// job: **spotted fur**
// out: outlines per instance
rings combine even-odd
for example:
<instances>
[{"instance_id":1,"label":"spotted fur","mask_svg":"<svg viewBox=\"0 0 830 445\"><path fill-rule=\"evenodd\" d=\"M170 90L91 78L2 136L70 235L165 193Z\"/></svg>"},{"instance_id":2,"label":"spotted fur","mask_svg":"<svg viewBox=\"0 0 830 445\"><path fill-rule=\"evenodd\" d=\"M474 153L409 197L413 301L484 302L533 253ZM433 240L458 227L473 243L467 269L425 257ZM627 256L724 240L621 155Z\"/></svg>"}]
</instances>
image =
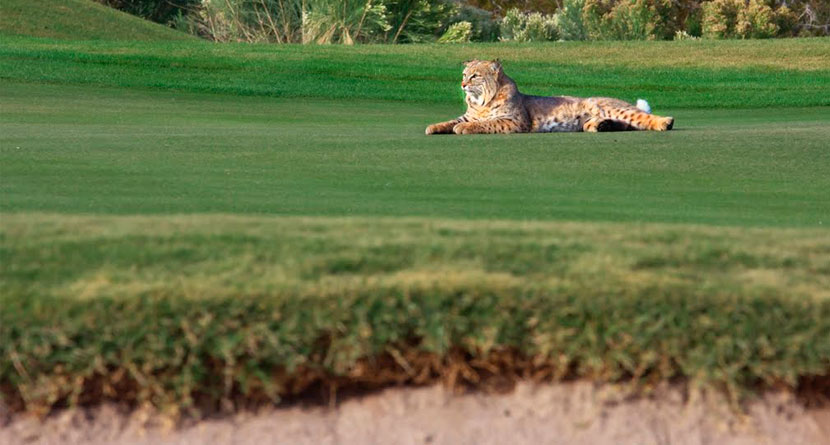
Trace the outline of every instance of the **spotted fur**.
<instances>
[{"instance_id":1,"label":"spotted fur","mask_svg":"<svg viewBox=\"0 0 830 445\"><path fill-rule=\"evenodd\" d=\"M431 125L426 129L426 134L522 133L531 132L593 132L639 130L667 131L672 129L674 121L673 117L664 117L651 114L647 102L640 100L636 106L621 100L601 97L581 98L567 96L545 97L525 95L519 92L515 82L504 73L501 63L497 61L474 61L466 63L461 84L467 105L467 113L455 119Z\"/></svg>"}]
</instances>

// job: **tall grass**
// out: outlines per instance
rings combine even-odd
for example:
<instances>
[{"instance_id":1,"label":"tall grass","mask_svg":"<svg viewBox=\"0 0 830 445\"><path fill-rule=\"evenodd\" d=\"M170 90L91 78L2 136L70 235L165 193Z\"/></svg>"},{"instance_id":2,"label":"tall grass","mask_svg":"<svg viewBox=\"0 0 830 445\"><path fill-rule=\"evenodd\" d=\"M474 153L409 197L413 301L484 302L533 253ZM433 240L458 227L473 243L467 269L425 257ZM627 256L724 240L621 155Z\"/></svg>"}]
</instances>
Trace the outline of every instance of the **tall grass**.
<instances>
[{"instance_id":1,"label":"tall grass","mask_svg":"<svg viewBox=\"0 0 830 445\"><path fill-rule=\"evenodd\" d=\"M461 8L449 2L431 2L423 0L350 0L343 1L327 0L205 0L194 13L182 17L177 26L185 27L216 41L230 41L327 44L338 43L350 45L357 43L394 43L431 41L436 39L448 26L452 17L458 14Z\"/></svg>"}]
</instances>

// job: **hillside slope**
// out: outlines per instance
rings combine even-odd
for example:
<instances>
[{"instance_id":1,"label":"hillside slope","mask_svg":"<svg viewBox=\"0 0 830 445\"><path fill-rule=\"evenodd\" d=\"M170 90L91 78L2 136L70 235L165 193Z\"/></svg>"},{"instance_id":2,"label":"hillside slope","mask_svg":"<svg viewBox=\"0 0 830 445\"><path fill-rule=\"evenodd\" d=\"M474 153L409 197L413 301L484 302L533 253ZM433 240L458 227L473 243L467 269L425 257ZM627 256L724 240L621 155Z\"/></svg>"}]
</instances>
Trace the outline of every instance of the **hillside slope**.
<instances>
[{"instance_id":1,"label":"hillside slope","mask_svg":"<svg viewBox=\"0 0 830 445\"><path fill-rule=\"evenodd\" d=\"M0 4L0 35L19 35L65 39L94 40L135 40L156 41L193 39L189 35L99 4L89 0L3 0Z\"/></svg>"}]
</instances>

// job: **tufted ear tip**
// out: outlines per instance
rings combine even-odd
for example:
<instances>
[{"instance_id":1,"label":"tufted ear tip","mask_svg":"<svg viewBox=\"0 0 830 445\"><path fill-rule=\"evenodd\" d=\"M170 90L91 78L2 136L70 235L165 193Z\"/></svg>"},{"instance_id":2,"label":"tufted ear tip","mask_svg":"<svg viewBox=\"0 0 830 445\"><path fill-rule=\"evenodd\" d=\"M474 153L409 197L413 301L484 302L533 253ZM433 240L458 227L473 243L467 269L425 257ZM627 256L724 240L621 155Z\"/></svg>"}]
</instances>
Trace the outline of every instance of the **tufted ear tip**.
<instances>
[{"instance_id":1,"label":"tufted ear tip","mask_svg":"<svg viewBox=\"0 0 830 445\"><path fill-rule=\"evenodd\" d=\"M491 62L490 67L493 72L497 72L502 68L502 64L500 60L501 59L495 59L495 60Z\"/></svg>"}]
</instances>

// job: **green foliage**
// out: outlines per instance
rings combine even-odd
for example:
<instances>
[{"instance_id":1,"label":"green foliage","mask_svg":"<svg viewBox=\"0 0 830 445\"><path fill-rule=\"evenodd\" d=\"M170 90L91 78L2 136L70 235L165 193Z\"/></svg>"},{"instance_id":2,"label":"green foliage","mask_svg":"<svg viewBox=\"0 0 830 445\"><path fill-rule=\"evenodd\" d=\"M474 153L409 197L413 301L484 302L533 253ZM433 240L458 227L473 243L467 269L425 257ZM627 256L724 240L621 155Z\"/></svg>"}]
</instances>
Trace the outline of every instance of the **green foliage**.
<instances>
[{"instance_id":1,"label":"green foliage","mask_svg":"<svg viewBox=\"0 0 830 445\"><path fill-rule=\"evenodd\" d=\"M510 9L501 21L501 39L505 41L530 42L549 41L558 39L558 30L555 16L551 15L544 15L538 12L532 13L524 13L517 9Z\"/></svg>"},{"instance_id":2,"label":"green foliage","mask_svg":"<svg viewBox=\"0 0 830 445\"><path fill-rule=\"evenodd\" d=\"M197 13L188 18L199 33L213 40L255 42L340 44L371 43L413 43L434 41L451 22L460 9L454 5L445 1L432 2L425 0L353 0L349 1L321 0L203 0Z\"/></svg>"},{"instance_id":3,"label":"green foliage","mask_svg":"<svg viewBox=\"0 0 830 445\"><path fill-rule=\"evenodd\" d=\"M382 1L346 0L315 0L307 10L303 11L302 23L303 43L316 43L320 44L339 43L350 45L359 42L369 42L380 39L392 28L388 23L386 15L386 8Z\"/></svg>"},{"instance_id":4,"label":"green foliage","mask_svg":"<svg viewBox=\"0 0 830 445\"><path fill-rule=\"evenodd\" d=\"M439 32L447 27L457 13L458 7L447 2L441 1L415 0L389 0L385 3L390 31L382 40L387 43L417 43L434 41Z\"/></svg>"},{"instance_id":5,"label":"green foliage","mask_svg":"<svg viewBox=\"0 0 830 445\"><path fill-rule=\"evenodd\" d=\"M470 6L464 3L458 4L457 12L451 21L456 22L466 21L472 24L472 31L471 40L478 42L490 42L497 41L499 37L499 20L487 11Z\"/></svg>"},{"instance_id":6,"label":"green foliage","mask_svg":"<svg viewBox=\"0 0 830 445\"><path fill-rule=\"evenodd\" d=\"M469 22L457 22L450 26L444 35L438 39L438 43L463 43L471 41L472 31L472 24Z\"/></svg>"},{"instance_id":7,"label":"green foliage","mask_svg":"<svg viewBox=\"0 0 830 445\"><path fill-rule=\"evenodd\" d=\"M229 41L295 43L312 43L325 44L338 43L350 45L360 42L382 41L391 29L385 2L380 0L351 0L347 1L333 0L203 0L197 15L193 17L201 34L218 41Z\"/></svg>"},{"instance_id":8,"label":"green foliage","mask_svg":"<svg viewBox=\"0 0 830 445\"><path fill-rule=\"evenodd\" d=\"M671 23L666 22L672 17L673 2L666 0L586 0L583 9L583 21L589 38L597 40L644 40L665 39L674 34L675 30Z\"/></svg>"},{"instance_id":9,"label":"green foliage","mask_svg":"<svg viewBox=\"0 0 830 445\"><path fill-rule=\"evenodd\" d=\"M563 6L555 13L555 18L559 31L561 39L566 40L587 40L588 34L583 19L583 9L585 6L585 0L563 0Z\"/></svg>"},{"instance_id":10,"label":"green foliage","mask_svg":"<svg viewBox=\"0 0 830 445\"><path fill-rule=\"evenodd\" d=\"M769 38L787 32L788 28L782 28L782 25L791 29L796 20L789 8L783 6L774 10L761 0L713 0L703 4L702 26L703 36L710 38Z\"/></svg>"}]
</instances>

